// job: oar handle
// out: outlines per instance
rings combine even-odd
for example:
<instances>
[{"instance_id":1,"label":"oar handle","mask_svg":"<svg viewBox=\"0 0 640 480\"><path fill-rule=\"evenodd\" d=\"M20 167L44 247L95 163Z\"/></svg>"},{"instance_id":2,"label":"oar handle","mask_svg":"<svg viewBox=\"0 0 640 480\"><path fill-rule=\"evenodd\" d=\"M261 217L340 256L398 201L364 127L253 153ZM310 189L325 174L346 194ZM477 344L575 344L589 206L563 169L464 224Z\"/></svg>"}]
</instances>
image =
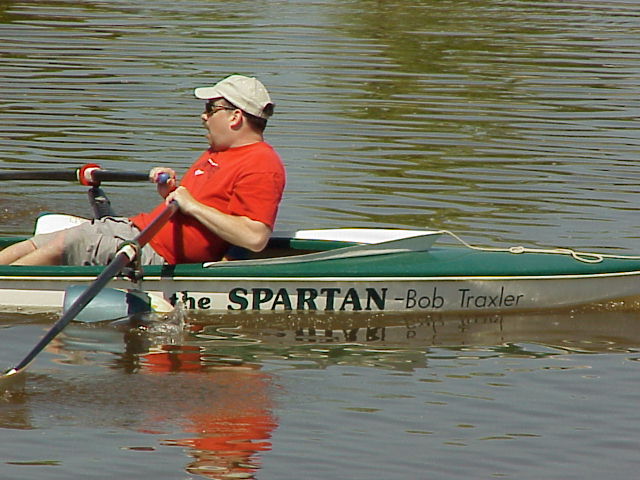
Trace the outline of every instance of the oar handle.
<instances>
[{"instance_id":1,"label":"oar handle","mask_svg":"<svg viewBox=\"0 0 640 480\"><path fill-rule=\"evenodd\" d=\"M93 177L97 182L101 182L105 181L110 182L121 182L144 181L148 181L149 179L148 173L121 171L98 170L93 173Z\"/></svg>"}]
</instances>

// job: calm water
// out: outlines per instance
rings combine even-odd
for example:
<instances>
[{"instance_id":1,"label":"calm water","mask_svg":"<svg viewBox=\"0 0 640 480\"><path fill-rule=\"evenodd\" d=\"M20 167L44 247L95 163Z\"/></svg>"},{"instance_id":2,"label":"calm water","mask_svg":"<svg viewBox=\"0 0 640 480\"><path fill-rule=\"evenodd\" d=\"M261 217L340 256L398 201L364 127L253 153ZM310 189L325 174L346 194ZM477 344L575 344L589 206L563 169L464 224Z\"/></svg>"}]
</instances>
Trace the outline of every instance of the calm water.
<instances>
[{"instance_id":1,"label":"calm water","mask_svg":"<svg viewBox=\"0 0 640 480\"><path fill-rule=\"evenodd\" d=\"M277 228L388 226L445 228L476 244L563 246L624 253L639 252L640 96L639 12L636 1L423 0L149 1L28 0L0 2L0 169L74 167L94 161L108 168L144 171L157 164L184 170L206 146L192 89L236 72L257 75L267 84L278 106L267 136L285 160L290 177ZM574 312L481 317L191 317L186 331L72 326L30 367L25 393L0 400L0 479L131 478L175 479L220 478L292 479L633 478L638 470L640 323L637 312L595 308ZM4 182L0 188L0 235L28 233L39 211L89 214L83 187L58 182ZM0 316L0 365L13 365L31 348L55 316ZM153 185L108 185L115 209L127 215L156 205Z\"/></svg>"}]
</instances>

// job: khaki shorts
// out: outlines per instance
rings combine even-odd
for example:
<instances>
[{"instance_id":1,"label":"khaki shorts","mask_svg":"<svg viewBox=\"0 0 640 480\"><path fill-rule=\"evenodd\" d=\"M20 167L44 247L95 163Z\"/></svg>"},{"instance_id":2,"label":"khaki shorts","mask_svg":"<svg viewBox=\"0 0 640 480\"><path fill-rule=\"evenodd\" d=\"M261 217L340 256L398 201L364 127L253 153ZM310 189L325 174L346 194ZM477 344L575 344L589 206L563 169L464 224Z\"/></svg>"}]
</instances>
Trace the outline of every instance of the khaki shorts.
<instances>
[{"instance_id":1,"label":"khaki shorts","mask_svg":"<svg viewBox=\"0 0 640 480\"><path fill-rule=\"evenodd\" d=\"M55 235L64 234L64 248L62 259L62 265L106 265L114 258L117 251L124 242L132 240L141 231L131 223L128 218L120 217L104 217L86 222L72 228L58 232L36 235L32 239L33 243L39 248L44 246L50 242ZM141 249L141 265L161 265L167 262L148 245Z\"/></svg>"}]
</instances>

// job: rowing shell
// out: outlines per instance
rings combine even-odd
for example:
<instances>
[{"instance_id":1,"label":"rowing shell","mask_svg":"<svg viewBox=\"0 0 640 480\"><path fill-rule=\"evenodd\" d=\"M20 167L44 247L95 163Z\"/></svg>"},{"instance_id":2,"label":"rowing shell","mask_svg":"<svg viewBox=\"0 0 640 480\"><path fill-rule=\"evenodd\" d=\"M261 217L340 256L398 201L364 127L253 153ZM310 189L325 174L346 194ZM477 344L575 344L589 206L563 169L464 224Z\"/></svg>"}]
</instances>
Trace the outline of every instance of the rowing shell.
<instances>
[{"instance_id":1,"label":"rowing shell","mask_svg":"<svg viewBox=\"0 0 640 480\"><path fill-rule=\"evenodd\" d=\"M232 313L252 311L373 312L480 313L555 309L622 300L628 307L640 293L640 259L633 257L622 258L592 257L586 259L563 252L547 252L515 250L488 251L463 247L440 247L434 244L443 232L417 230L368 229L336 229L308 231L275 235L259 258L202 264L188 264L145 267L142 285L135 285L123 278L116 278L109 286L123 291L144 289L157 302L183 303L185 309L219 313ZM61 308L65 292L71 285L88 286L101 271L101 267L86 266L34 267L2 266L0 270L0 310L5 311L49 311ZM0 245L10 243L17 239L0 239Z\"/></svg>"}]
</instances>

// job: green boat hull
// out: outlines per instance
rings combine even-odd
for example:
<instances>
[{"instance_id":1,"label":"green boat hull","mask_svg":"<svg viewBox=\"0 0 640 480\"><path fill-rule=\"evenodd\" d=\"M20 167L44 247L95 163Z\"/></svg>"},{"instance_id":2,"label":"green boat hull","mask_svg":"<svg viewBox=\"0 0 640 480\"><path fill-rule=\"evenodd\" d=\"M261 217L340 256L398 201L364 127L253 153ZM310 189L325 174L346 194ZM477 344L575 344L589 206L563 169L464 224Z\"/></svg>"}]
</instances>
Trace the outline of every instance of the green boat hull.
<instances>
[{"instance_id":1,"label":"green boat hull","mask_svg":"<svg viewBox=\"0 0 640 480\"><path fill-rule=\"evenodd\" d=\"M175 303L180 302L186 309L219 313L246 311L382 312L469 313L558 309L624 300L628 306L640 292L640 259L612 258L584 261L563 253L512 253L508 251L483 251L462 247L420 247L419 239L410 244L406 241L382 243L372 249L352 242L319 240L302 240L291 237L275 237L261 258L208 264L187 264L144 267L142 283L136 285L123 278L115 279L109 286L120 289L142 289ZM101 271L101 267L31 267L1 266L0 271L0 308L5 311L55 310L61 307L65 290L72 285L89 285ZM16 239L0 239L0 245L10 243Z\"/></svg>"}]
</instances>

